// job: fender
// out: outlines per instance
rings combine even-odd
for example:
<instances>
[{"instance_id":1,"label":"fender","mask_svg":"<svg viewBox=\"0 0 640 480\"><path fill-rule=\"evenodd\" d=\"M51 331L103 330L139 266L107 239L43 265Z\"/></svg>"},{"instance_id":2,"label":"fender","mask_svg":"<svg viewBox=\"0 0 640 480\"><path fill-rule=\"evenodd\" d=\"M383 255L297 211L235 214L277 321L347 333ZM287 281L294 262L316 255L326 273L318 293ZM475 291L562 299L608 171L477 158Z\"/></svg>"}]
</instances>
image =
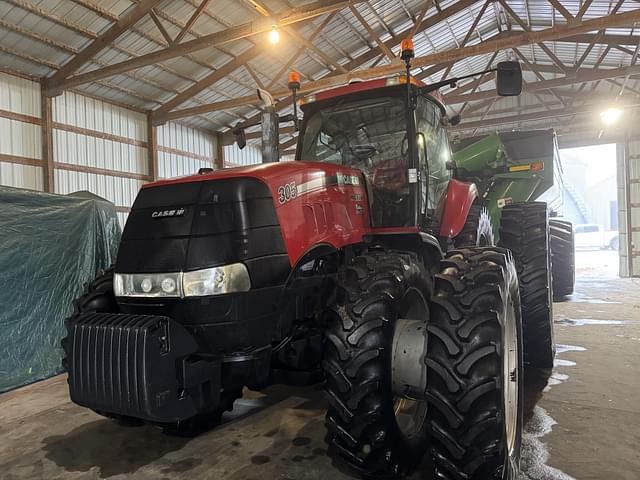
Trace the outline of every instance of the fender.
<instances>
[{"instance_id":1,"label":"fender","mask_svg":"<svg viewBox=\"0 0 640 480\"><path fill-rule=\"evenodd\" d=\"M445 194L443 214L440 226L440 235L443 237L453 238L460 234L463 228L472 205L475 200L478 196L478 191L476 185L472 183L463 182L452 178L449 183Z\"/></svg>"}]
</instances>

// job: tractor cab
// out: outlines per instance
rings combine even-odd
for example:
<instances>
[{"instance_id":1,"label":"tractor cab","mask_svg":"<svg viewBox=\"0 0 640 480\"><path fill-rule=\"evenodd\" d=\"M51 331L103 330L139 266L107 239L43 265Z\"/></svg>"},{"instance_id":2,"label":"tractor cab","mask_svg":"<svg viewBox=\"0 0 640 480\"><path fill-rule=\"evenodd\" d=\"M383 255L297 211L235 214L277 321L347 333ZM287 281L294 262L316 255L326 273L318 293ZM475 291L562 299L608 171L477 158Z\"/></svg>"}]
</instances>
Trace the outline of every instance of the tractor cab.
<instances>
[{"instance_id":1,"label":"tractor cab","mask_svg":"<svg viewBox=\"0 0 640 480\"><path fill-rule=\"evenodd\" d=\"M407 76L397 76L392 78L356 83L305 97L301 102L304 118L301 125L296 160L330 163L358 169L363 172L369 197L371 222L373 227L393 227L414 226L416 218L421 225L432 214L450 179L447 163L449 159L449 147L444 125L447 120L444 106L438 97L420 93L419 88L425 85L412 77L410 81L412 105L407 105ZM412 160L411 151L417 152L416 159ZM416 135L409 135L412 130Z\"/></svg>"}]
</instances>

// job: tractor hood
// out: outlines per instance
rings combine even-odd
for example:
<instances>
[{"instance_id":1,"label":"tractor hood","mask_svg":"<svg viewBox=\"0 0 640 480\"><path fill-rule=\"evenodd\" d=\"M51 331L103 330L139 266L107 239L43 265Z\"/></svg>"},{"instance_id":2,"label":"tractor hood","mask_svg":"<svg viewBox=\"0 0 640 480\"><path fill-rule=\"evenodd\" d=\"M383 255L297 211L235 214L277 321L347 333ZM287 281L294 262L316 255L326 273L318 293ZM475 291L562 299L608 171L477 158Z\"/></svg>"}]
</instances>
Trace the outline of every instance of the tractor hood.
<instances>
[{"instance_id":1,"label":"tractor hood","mask_svg":"<svg viewBox=\"0 0 640 480\"><path fill-rule=\"evenodd\" d=\"M331 243L350 241L353 234L361 236L368 221L366 201L352 200L354 188L362 192L356 199L364 199L364 180L358 170L331 164L310 162L283 162L220 170L206 174L158 181L144 185L136 198L124 229L116 265L117 273L158 273L190 271L241 262L247 266L253 288L284 282L292 266L304 252L306 240L313 234L320 242L325 235L333 235ZM312 207L310 215L304 205L318 195L324 195L329 191L341 197L338 205ZM335 240L336 230L329 229L329 225L342 225ZM345 205L344 198L355 205Z\"/></svg>"}]
</instances>

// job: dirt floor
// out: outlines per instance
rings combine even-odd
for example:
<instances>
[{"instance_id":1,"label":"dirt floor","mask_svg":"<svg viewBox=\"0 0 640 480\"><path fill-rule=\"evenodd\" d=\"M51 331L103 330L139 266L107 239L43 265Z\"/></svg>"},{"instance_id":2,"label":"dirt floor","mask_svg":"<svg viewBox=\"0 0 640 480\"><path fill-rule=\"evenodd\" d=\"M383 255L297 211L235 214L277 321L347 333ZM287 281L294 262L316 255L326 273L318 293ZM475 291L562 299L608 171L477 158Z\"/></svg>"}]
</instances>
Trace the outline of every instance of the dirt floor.
<instances>
[{"instance_id":1,"label":"dirt floor","mask_svg":"<svg viewBox=\"0 0 640 480\"><path fill-rule=\"evenodd\" d=\"M323 416L325 405L320 389L272 387L263 393L249 393L225 419L222 426L194 439L171 437L149 426L130 427L122 426L68 402L65 376L60 376L0 396L0 479L60 479L93 478L263 480L345 479L353 478L347 471L335 469L325 455ZM580 252L578 261L584 265L579 273L576 293L569 301L555 305L557 364L553 371L527 372L527 423L524 441L521 479L640 480L640 279L624 280L615 278L615 252Z\"/></svg>"}]
</instances>

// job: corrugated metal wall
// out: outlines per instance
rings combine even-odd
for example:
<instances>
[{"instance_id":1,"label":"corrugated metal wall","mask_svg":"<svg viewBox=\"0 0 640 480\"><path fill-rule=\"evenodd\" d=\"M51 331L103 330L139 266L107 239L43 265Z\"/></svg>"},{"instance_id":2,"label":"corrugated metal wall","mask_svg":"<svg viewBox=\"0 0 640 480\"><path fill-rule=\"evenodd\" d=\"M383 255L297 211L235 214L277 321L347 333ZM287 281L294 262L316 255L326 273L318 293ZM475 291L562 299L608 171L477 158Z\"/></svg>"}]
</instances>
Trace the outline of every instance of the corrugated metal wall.
<instances>
[{"instance_id":1,"label":"corrugated metal wall","mask_svg":"<svg viewBox=\"0 0 640 480\"><path fill-rule=\"evenodd\" d=\"M87 190L108 199L116 205L120 220L124 224L130 207L141 185L150 180L148 158L147 120L145 114L72 92L66 92L52 101L54 180L55 192L63 194L81 190ZM0 72L0 181L0 185L43 190L41 124L40 83ZM157 128L158 156L158 177L163 178L192 174L202 167L212 167L216 149L216 137L211 134L172 123ZM242 164L254 161L253 151L249 159Z\"/></svg>"},{"instance_id":2,"label":"corrugated metal wall","mask_svg":"<svg viewBox=\"0 0 640 480\"><path fill-rule=\"evenodd\" d=\"M198 169L204 167L214 168L213 161L216 150L216 136L171 122L157 128L158 158L158 177L164 178L178 177L197 173Z\"/></svg>"},{"instance_id":3,"label":"corrugated metal wall","mask_svg":"<svg viewBox=\"0 0 640 480\"><path fill-rule=\"evenodd\" d=\"M41 134L39 125L40 117L40 85L35 82L18 77L0 73L0 184L14 187L38 190L43 190L43 180L42 169L40 165L41 151Z\"/></svg>"},{"instance_id":4,"label":"corrugated metal wall","mask_svg":"<svg viewBox=\"0 0 640 480\"><path fill-rule=\"evenodd\" d=\"M235 143L232 145L228 145L224 147L224 151L225 167L235 167L245 165L249 165L262 163L262 155L259 147L248 145L241 151Z\"/></svg>"},{"instance_id":5,"label":"corrugated metal wall","mask_svg":"<svg viewBox=\"0 0 640 480\"><path fill-rule=\"evenodd\" d=\"M81 190L88 190L116 204L121 222L125 221L128 209L131 205L141 185L147 180L149 175L147 149L146 115L72 92L66 92L54 98L52 107L54 127L53 135L54 183L56 193L65 194Z\"/></svg>"}]
</instances>

